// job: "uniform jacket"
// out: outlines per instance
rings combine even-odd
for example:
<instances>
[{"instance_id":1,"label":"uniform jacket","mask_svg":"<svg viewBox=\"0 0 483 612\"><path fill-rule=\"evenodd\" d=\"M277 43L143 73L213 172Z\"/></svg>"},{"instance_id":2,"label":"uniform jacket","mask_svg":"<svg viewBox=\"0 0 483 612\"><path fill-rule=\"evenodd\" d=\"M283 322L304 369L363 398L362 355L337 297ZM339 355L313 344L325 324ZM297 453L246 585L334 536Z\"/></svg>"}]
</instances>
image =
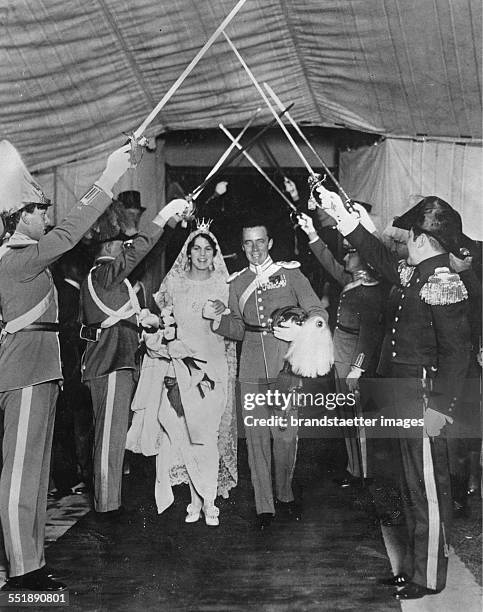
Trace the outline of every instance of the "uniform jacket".
<instances>
[{"instance_id":1,"label":"uniform jacket","mask_svg":"<svg viewBox=\"0 0 483 612\"><path fill-rule=\"evenodd\" d=\"M422 299L420 292L437 267L449 267L449 254L443 254L432 257L413 267L398 261L387 247L360 225L346 237L369 263L394 286L388 301L388 315L386 319L387 326L379 368L380 373L386 376L390 374L392 365L420 365L434 374L432 395L430 399L430 406L439 411L450 415L454 410L461 391L468 365L470 354L470 332L468 318L468 300L442 305L431 305Z\"/></svg>"},{"instance_id":2,"label":"uniform jacket","mask_svg":"<svg viewBox=\"0 0 483 612\"><path fill-rule=\"evenodd\" d=\"M92 271L92 279L95 292L101 301L111 310L117 310L126 304L129 300L129 295L127 287L124 281L159 239L162 233L162 229L153 223L148 233L140 233L132 242L131 248L125 250L115 258L104 257L98 258ZM82 377L83 381L106 375L116 370L126 368L135 369L135 354L139 341L138 333L135 328L138 323L134 314L128 321L133 327L127 327L117 324L102 330L98 342L88 342L83 358L82 371ZM81 286L81 318L83 325L100 325L108 316L101 311L91 298L86 279Z\"/></svg>"},{"instance_id":3,"label":"uniform jacket","mask_svg":"<svg viewBox=\"0 0 483 612\"><path fill-rule=\"evenodd\" d=\"M100 192L90 204L79 204L74 207L62 222L37 242L30 240L15 247L15 233L7 245L0 247L6 252L0 259L0 306L2 318L5 323L17 318L35 307L48 293L53 283L48 266L55 262L61 255L72 248L110 204L111 200L104 192ZM58 338L56 332L34 331L23 331L8 335L0 347L0 392L29 386L62 378ZM57 322L58 310L56 298L37 322Z\"/></svg>"},{"instance_id":4,"label":"uniform jacket","mask_svg":"<svg viewBox=\"0 0 483 612\"><path fill-rule=\"evenodd\" d=\"M382 341L383 333L383 306L384 292L380 283L366 284L362 281L353 282L352 275L346 272L341 264L337 261L323 241L319 239L309 244L314 255L325 269L342 287L337 313L337 321L334 336L335 359L342 355L349 359L349 365L355 365L366 371L375 369L379 356L378 352Z\"/></svg>"},{"instance_id":5,"label":"uniform jacket","mask_svg":"<svg viewBox=\"0 0 483 612\"><path fill-rule=\"evenodd\" d=\"M276 378L282 368L285 355L290 345L286 342L279 340L267 331L253 332L245 329L245 324L268 327L271 314L277 309L286 306L301 306L309 315L322 314L326 316L325 310L306 277L299 270L299 262L277 262L278 269L262 284L257 287L248 299L241 313L239 306L239 300L244 291L253 280L264 272L273 262L270 257L260 266L251 266L232 276L230 281L229 304L230 314L222 316L216 332L226 337L236 340L243 340L239 375L242 382L264 383Z\"/></svg>"}]
</instances>

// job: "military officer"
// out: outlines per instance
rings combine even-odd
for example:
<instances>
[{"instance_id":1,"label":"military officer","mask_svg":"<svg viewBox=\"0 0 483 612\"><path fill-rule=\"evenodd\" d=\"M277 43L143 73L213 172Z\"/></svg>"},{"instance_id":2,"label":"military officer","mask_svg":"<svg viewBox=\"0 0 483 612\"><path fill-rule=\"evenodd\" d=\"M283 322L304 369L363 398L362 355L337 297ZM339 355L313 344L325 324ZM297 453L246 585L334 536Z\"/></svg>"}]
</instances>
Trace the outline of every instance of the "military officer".
<instances>
[{"instance_id":1,"label":"military officer","mask_svg":"<svg viewBox=\"0 0 483 612\"><path fill-rule=\"evenodd\" d=\"M242 231L242 248L250 265L229 277L230 289L228 306L230 314L223 314L226 305L213 301L213 313L204 312L207 318L214 318L213 329L219 334L235 340L243 340L241 352L239 377L241 384L242 411L244 419L252 483L254 489L256 510L259 517L259 527L264 530L270 523L275 511L271 475L271 435L273 440L276 498L299 519L299 509L294 502L292 487L292 478L295 465L297 444L297 429L293 427L281 428L277 426L251 425L258 418L268 418L273 413L267 405L252 406L246 400L273 387L284 363L284 356L288 349L288 343L276 337L270 330L270 316L276 309L286 306L301 306L309 315L321 314L326 318L326 313L307 279L300 271L298 262L274 262L269 254L273 242L268 233L267 225L263 222L253 221L244 225ZM247 421L249 415L254 418Z\"/></svg>"},{"instance_id":2,"label":"military officer","mask_svg":"<svg viewBox=\"0 0 483 612\"><path fill-rule=\"evenodd\" d=\"M0 481L0 515L9 567L9 579L3 589L61 590L66 586L53 579L45 568L44 540L49 472L55 409L59 382L62 377L59 352L56 293L48 266L73 247L110 204L113 186L129 166L129 147L123 147L109 157L105 171L93 186L60 224L45 235L45 228L49 224L48 209L50 202L25 167L16 149L6 140L0 143L1 172L0 203L7 231L14 232L0 250L0 300L2 324L0 354L0 404L3 422L3 465Z\"/></svg>"},{"instance_id":3,"label":"military officer","mask_svg":"<svg viewBox=\"0 0 483 612\"><path fill-rule=\"evenodd\" d=\"M334 336L334 356L338 390L345 393L356 390L358 385L358 380L364 372L368 376L374 376L379 356L379 351L384 329L382 324L384 293L381 283L370 270L357 251L346 242L346 253L344 257L344 266L337 261L315 230L312 219L308 215L302 214L299 220L299 224L308 237L310 249L324 268L342 287L337 313L337 320ZM367 478L368 462L366 433L362 426L355 431L349 431L345 437L348 458L347 471L350 476L339 481L341 486L351 486L353 478Z\"/></svg>"},{"instance_id":4,"label":"military officer","mask_svg":"<svg viewBox=\"0 0 483 612\"><path fill-rule=\"evenodd\" d=\"M450 271L449 253L458 254L462 237L461 217L451 206L436 196L425 197L413 208L395 221L397 227L408 230L408 260L400 261L359 223L359 219L345 209L339 196L320 187L322 203L336 220L340 231L374 268L397 287L391 294L389 312L394 313L384 340L379 372L392 378L396 416L424 419L424 434L399 436L402 471L402 489L408 533L407 551L402 564L402 571L384 582L400 588L393 595L400 600L414 599L439 592L446 586L448 542L452 513L447 443L443 428L453 421L467 370L470 354L470 332L468 314L467 292L458 274ZM364 211L359 210L362 219Z\"/></svg>"},{"instance_id":5,"label":"military officer","mask_svg":"<svg viewBox=\"0 0 483 612\"><path fill-rule=\"evenodd\" d=\"M188 211L189 205L185 200L177 199L165 206L153 220L146 232L139 232L135 238L128 241L120 229L115 209L110 209L101 219L94 233L94 239L99 246L95 264L81 288L81 335L87 342L82 365L82 378L91 392L95 424L93 461L94 479L94 507L97 512L104 513L104 518L118 516L121 512L121 491L122 469L130 405L134 389L135 355L139 343L138 324L149 311L141 310L135 290L129 281L128 276L161 237L165 225L172 216L177 221L181 214Z\"/></svg>"}]
</instances>

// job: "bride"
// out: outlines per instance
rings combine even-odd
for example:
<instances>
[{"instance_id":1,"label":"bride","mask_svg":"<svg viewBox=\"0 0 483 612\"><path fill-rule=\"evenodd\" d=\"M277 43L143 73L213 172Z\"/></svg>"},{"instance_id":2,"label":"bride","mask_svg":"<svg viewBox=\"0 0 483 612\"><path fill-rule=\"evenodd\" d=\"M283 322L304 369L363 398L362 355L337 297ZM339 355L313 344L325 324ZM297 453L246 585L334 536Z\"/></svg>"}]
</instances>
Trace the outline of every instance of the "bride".
<instances>
[{"instance_id":1,"label":"bride","mask_svg":"<svg viewBox=\"0 0 483 612\"><path fill-rule=\"evenodd\" d=\"M216 527L219 523L219 510L214 504L217 494L227 497L229 490L237 484L235 392L236 356L234 344L212 332L209 320L202 318L202 308L207 301L217 299L226 304L228 297L227 270L216 239L206 224L202 223L188 237L175 262L154 297L161 314L141 321L143 326L160 327L156 333L144 334L147 352L143 361L140 378L132 406L134 412L132 425L128 433L126 446L130 451L156 456L156 473L155 496L158 510L160 514L174 502L172 486L188 482L191 492L191 502L187 508L186 523L196 522L204 514L206 524Z\"/></svg>"}]
</instances>

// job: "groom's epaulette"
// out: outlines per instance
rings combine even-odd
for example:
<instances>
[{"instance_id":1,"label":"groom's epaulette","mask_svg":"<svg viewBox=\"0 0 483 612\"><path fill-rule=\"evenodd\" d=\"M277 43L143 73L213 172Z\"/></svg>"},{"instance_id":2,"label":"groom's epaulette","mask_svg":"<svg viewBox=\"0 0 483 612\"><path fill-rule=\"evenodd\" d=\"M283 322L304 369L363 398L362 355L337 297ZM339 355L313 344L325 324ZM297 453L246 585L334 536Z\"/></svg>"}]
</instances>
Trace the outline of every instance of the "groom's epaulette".
<instances>
[{"instance_id":1,"label":"groom's epaulette","mask_svg":"<svg viewBox=\"0 0 483 612\"><path fill-rule=\"evenodd\" d=\"M293 260L291 261L279 261L275 262L276 264L277 265L285 269L295 269L300 267L301 266L300 262Z\"/></svg>"},{"instance_id":2,"label":"groom's epaulette","mask_svg":"<svg viewBox=\"0 0 483 612\"><path fill-rule=\"evenodd\" d=\"M229 283L231 282L240 275L246 270L249 269L246 267L241 270L233 273L230 275L228 277L226 282Z\"/></svg>"}]
</instances>

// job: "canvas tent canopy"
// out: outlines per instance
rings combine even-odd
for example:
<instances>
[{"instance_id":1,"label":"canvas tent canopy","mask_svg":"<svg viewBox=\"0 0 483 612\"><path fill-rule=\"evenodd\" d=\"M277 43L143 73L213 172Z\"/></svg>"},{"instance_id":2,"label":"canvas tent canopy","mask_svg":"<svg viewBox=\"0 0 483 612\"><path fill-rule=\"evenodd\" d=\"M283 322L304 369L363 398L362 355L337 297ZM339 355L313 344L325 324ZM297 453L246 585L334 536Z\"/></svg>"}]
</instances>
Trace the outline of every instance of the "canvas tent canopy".
<instances>
[{"instance_id":1,"label":"canvas tent canopy","mask_svg":"<svg viewBox=\"0 0 483 612\"><path fill-rule=\"evenodd\" d=\"M477 153L467 156L465 174L480 174L481 154L481 0L248 0L226 30L260 82L267 80L284 102L294 102L293 117L303 125L345 127L409 141L438 140L446 145L468 147ZM31 170L50 169L77 160L96 160L123 143L123 134L137 128L234 5L236 0L18 0L0 5L2 24L0 90L0 135L17 145ZM260 104L260 98L224 39L220 36L152 124L147 135L156 136L168 130L215 128L221 120L227 126L242 126ZM256 121L264 124L270 115L265 110Z\"/></svg>"}]
</instances>

